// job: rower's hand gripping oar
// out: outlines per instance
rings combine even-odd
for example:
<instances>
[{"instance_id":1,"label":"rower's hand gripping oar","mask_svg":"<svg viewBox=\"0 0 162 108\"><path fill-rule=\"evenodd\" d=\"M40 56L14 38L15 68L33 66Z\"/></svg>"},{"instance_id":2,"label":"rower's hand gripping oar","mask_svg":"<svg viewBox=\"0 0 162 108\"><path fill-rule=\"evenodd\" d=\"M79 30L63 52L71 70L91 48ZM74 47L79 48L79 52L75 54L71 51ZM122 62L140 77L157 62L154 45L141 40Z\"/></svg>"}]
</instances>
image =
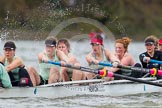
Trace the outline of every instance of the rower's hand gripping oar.
<instances>
[{"instance_id":1,"label":"rower's hand gripping oar","mask_svg":"<svg viewBox=\"0 0 162 108\"><path fill-rule=\"evenodd\" d=\"M98 65L106 66L111 67L115 67L110 63L99 62Z\"/></svg>"},{"instance_id":2,"label":"rower's hand gripping oar","mask_svg":"<svg viewBox=\"0 0 162 108\"><path fill-rule=\"evenodd\" d=\"M80 66L76 66L69 64L65 64L60 62L48 61L48 63L56 65L63 67L71 68L74 69L84 71L93 73L98 74L98 70L95 70L93 69Z\"/></svg>"},{"instance_id":3,"label":"rower's hand gripping oar","mask_svg":"<svg viewBox=\"0 0 162 108\"><path fill-rule=\"evenodd\" d=\"M156 63L162 65L162 61L151 59L147 62L154 63ZM143 60L144 62L148 61L146 59L148 58L144 57Z\"/></svg>"},{"instance_id":4,"label":"rower's hand gripping oar","mask_svg":"<svg viewBox=\"0 0 162 108\"><path fill-rule=\"evenodd\" d=\"M162 61L161 61L150 59L150 61L148 62L155 63L162 64Z\"/></svg>"},{"instance_id":5,"label":"rower's hand gripping oar","mask_svg":"<svg viewBox=\"0 0 162 108\"><path fill-rule=\"evenodd\" d=\"M112 65L114 64L109 63L99 62L99 65L107 66L112 67L125 69L134 70L132 71L136 72L149 73L154 76L156 75L161 76L162 76L162 70L158 70L154 68L153 69L149 69L137 67L128 66L124 66L119 64L115 66Z\"/></svg>"},{"instance_id":6,"label":"rower's hand gripping oar","mask_svg":"<svg viewBox=\"0 0 162 108\"><path fill-rule=\"evenodd\" d=\"M47 63L48 63L64 67L75 69L85 71L92 73L98 74L102 77L120 77L120 78L133 81L143 83L152 85L162 87L162 84L158 83L156 83L152 82L139 79L135 78L122 75L116 74L112 72L110 72L106 70L98 70L85 67L71 65L69 64L62 64L59 62L48 61Z\"/></svg>"}]
</instances>

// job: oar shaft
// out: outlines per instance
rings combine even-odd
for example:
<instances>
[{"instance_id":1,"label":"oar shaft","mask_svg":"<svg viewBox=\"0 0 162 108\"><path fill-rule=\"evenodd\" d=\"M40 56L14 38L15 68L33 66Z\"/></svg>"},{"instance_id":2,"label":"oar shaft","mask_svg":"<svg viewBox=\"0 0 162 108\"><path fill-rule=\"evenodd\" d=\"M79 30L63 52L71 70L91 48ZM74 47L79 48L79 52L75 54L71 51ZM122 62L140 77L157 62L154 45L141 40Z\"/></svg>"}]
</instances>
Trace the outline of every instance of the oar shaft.
<instances>
[{"instance_id":1,"label":"oar shaft","mask_svg":"<svg viewBox=\"0 0 162 108\"><path fill-rule=\"evenodd\" d=\"M162 70L146 69L147 68L135 67L128 66L118 65L117 68L127 69L131 70L135 72L149 73L152 75L157 75L162 76ZM104 63L100 62L99 65L107 66L112 67L113 67L113 65L109 63ZM152 60L155 62L156 61L157 62L156 60ZM161 61L157 61L159 62ZM157 72L156 73L156 71L157 71Z\"/></svg>"},{"instance_id":2,"label":"oar shaft","mask_svg":"<svg viewBox=\"0 0 162 108\"><path fill-rule=\"evenodd\" d=\"M158 83L156 83L152 82L139 79L131 77L118 74L112 73L114 72L109 72L107 71L105 75L105 76L110 77L118 77L124 79L133 81L143 83L152 85L162 87L162 84ZM104 72L101 70L100 72L99 70L99 75L103 76Z\"/></svg>"},{"instance_id":3,"label":"oar shaft","mask_svg":"<svg viewBox=\"0 0 162 108\"><path fill-rule=\"evenodd\" d=\"M133 71L137 72L150 73L150 69L143 68L139 67L134 67L128 66L118 65L118 68L127 69L133 70Z\"/></svg>"},{"instance_id":4,"label":"oar shaft","mask_svg":"<svg viewBox=\"0 0 162 108\"><path fill-rule=\"evenodd\" d=\"M89 72L93 73L98 74L103 77L120 77L120 78L129 80L142 83L153 85L157 86L162 87L162 84L158 83L151 82L143 80L142 80L135 78L122 75L113 73L114 72L109 72L106 70L98 70L84 67L71 65L69 64L61 65L61 63L59 62L48 61L48 63L61 66L64 67L75 69Z\"/></svg>"},{"instance_id":5,"label":"oar shaft","mask_svg":"<svg viewBox=\"0 0 162 108\"><path fill-rule=\"evenodd\" d=\"M60 62L48 61L48 63L56 65L61 66L61 63Z\"/></svg>"},{"instance_id":6,"label":"oar shaft","mask_svg":"<svg viewBox=\"0 0 162 108\"><path fill-rule=\"evenodd\" d=\"M62 65L60 62L48 61L48 63L60 66L74 69L84 71L93 73L98 74L98 70L93 69L79 66L76 66L69 64Z\"/></svg>"},{"instance_id":7,"label":"oar shaft","mask_svg":"<svg viewBox=\"0 0 162 108\"><path fill-rule=\"evenodd\" d=\"M107 66L112 67L114 66L110 63L99 62L98 64L103 66Z\"/></svg>"},{"instance_id":8,"label":"oar shaft","mask_svg":"<svg viewBox=\"0 0 162 108\"><path fill-rule=\"evenodd\" d=\"M162 61L161 61L150 59L150 61L148 62L155 63L162 64Z\"/></svg>"},{"instance_id":9,"label":"oar shaft","mask_svg":"<svg viewBox=\"0 0 162 108\"><path fill-rule=\"evenodd\" d=\"M118 77L129 80L142 83L153 85L157 86L162 87L162 84L152 82L143 80L140 80L136 78L124 76L119 74L114 74L114 77Z\"/></svg>"},{"instance_id":10,"label":"oar shaft","mask_svg":"<svg viewBox=\"0 0 162 108\"><path fill-rule=\"evenodd\" d=\"M98 70L93 69L79 66L69 65L71 64L67 64L63 67L71 68L74 69L88 72L98 74Z\"/></svg>"}]
</instances>

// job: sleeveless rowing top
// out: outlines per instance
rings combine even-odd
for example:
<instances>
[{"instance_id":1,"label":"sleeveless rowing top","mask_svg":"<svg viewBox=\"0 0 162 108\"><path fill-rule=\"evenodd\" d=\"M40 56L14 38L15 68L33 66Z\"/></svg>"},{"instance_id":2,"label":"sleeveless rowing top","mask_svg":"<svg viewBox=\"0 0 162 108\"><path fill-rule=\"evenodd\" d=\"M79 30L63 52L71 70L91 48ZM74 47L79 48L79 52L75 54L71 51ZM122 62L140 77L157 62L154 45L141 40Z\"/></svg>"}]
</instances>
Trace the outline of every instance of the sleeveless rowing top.
<instances>
[{"instance_id":1,"label":"sleeveless rowing top","mask_svg":"<svg viewBox=\"0 0 162 108\"><path fill-rule=\"evenodd\" d=\"M50 69L52 66L56 66L56 65L45 63L44 64L42 60L42 63L39 63L40 74L39 72L40 76L44 79L42 80L48 80L50 71ZM56 54L56 50L54 53L54 57L52 61L56 61L54 62L60 61L57 56ZM49 59L48 55L45 53L46 55L45 56ZM60 70L60 66L57 66L59 70Z\"/></svg>"},{"instance_id":2,"label":"sleeveless rowing top","mask_svg":"<svg viewBox=\"0 0 162 108\"><path fill-rule=\"evenodd\" d=\"M99 70L104 68L106 66L97 65L92 62L91 61L90 66L91 68L95 69L99 69ZM103 60L99 62L110 63L111 63L106 57L103 51L102 50L102 54ZM96 55L93 53L91 53L94 58L96 59Z\"/></svg>"},{"instance_id":3,"label":"sleeveless rowing top","mask_svg":"<svg viewBox=\"0 0 162 108\"><path fill-rule=\"evenodd\" d=\"M19 80L19 69L21 68L18 67L12 70L11 71L15 80ZM4 66L8 66L9 64L8 65L8 61L9 60L5 59ZM14 56L13 60L17 57L15 56Z\"/></svg>"}]
</instances>

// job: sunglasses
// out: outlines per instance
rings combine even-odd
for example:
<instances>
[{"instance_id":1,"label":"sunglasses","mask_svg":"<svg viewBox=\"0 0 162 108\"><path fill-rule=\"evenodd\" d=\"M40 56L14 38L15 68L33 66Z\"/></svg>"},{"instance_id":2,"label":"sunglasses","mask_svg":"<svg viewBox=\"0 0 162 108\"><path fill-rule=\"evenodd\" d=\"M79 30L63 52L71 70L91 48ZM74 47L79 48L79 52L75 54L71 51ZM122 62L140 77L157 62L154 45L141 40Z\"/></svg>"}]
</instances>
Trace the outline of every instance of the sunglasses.
<instances>
[{"instance_id":1,"label":"sunglasses","mask_svg":"<svg viewBox=\"0 0 162 108\"><path fill-rule=\"evenodd\" d=\"M56 46L50 45L46 45L46 47L51 47L51 48Z\"/></svg>"},{"instance_id":2,"label":"sunglasses","mask_svg":"<svg viewBox=\"0 0 162 108\"><path fill-rule=\"evenodd\" d=\"M4 48L4 51L13 51L15 49L8 48Z\"/></svg>"},{"instance_id":3,"label":"sunglasses","mask_svg":"<svg viewBox=\"0 0 162 108\"><path fill-rule=\"evenodd\" d=\"M91 43L92 46L99 46L100 44L95 43Z\"/></svg>"},{"instance_id":4,"label":"sunglasses","mask_svg":"<svg viewBox=\"0 0 162 108\"><path fill-rule=\"evenodd\" d=\"M146 43L148 44L145 44L145 46L151 46L155 44Z\"/></svg>"}]
</instances>

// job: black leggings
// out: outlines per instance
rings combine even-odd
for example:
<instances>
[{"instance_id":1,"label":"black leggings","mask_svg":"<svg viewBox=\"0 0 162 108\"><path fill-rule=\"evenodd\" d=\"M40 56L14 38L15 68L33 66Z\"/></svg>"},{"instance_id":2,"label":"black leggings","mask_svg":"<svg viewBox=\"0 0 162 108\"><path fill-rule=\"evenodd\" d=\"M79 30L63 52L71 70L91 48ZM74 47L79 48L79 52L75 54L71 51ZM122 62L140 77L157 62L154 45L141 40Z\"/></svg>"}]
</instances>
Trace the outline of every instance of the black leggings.
<instances>
[{"instance_id":1,"label":"black leggings","mask_svg":"<svg viewBox=\"0 0 162 108\"><path fill-rule=\"evenodd\" d=\"M142 74L144 73L134 71L132 70L127 70L125 71L130 71L132 73L128 76L138 78L142 77ZM132 67L141 67L143 66L139 63L137 63ZM122 70L118 70L118 71L114 73L118 74L121 74L122 76ZM113 79L118 80L123 79L119 77L116 77Z\"/></svg>"},{"instance_id":2,"label":"black leggings","mask_svg":"<svg viewBox=\"0 0 162 108\"><path fill-rule=\"evenodd\" d=\"M135 71L132 70L131 75L131 77L140 78L142 77L144 73ZM133 66L136 67L141 67L142 69L142 65L139 63L137 63Z\"/></svg>"},{"instance_id":3,"label":"black leggings","mask_svg":"<svg viewBox=\"0 0 162 108\"><path fill-rule=\"evenodd\" d=\"M29 86L32 87L33 85L30 77L26 69L24 68L20 68L18 74L19 72L19 81L16 81L14 77L12 72L10 72L8 73L12 84L12 86L22 86L20 83L20 79L23 78L28 78L28 85L25 86Z\"/></svg>"}]
</instances>

